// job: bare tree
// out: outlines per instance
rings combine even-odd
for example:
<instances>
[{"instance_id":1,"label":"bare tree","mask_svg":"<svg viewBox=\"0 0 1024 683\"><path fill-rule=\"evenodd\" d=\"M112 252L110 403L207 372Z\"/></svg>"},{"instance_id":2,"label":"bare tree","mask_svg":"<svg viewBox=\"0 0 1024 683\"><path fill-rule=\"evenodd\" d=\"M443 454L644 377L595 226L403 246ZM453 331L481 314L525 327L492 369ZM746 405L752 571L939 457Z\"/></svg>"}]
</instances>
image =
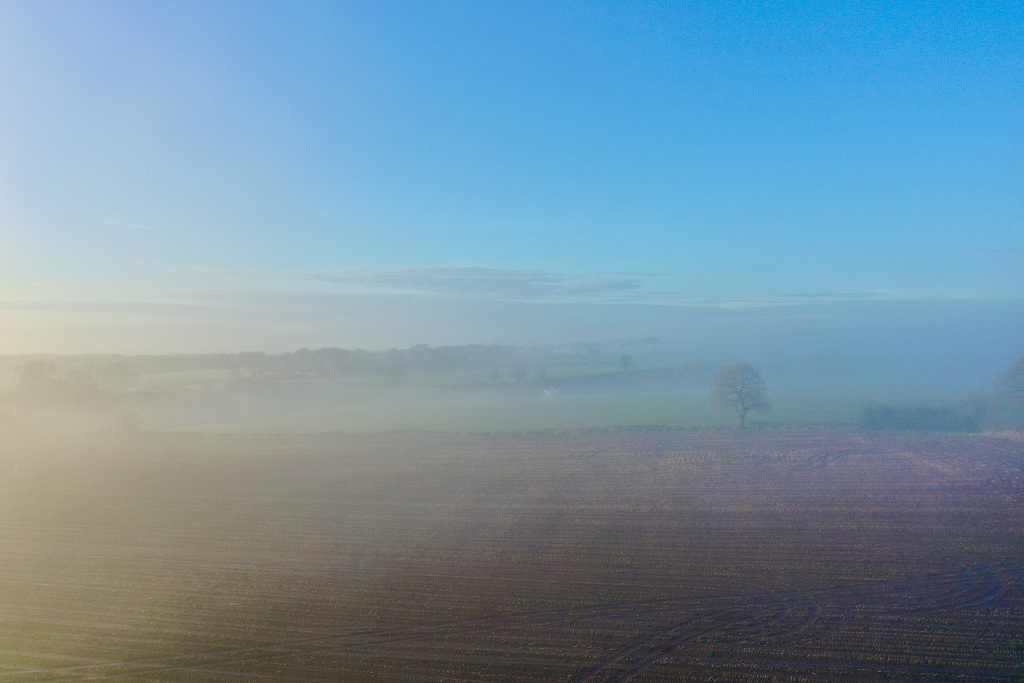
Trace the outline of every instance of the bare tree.
<instances>
[{"instance_id":1,"label":"bare tree","mask_svg":"<svg viewBox=\"0 0 1024 683\"><path fill-rule=\"evenodd\" d=\"M633 362L633 357L628 354L622 354L618 359L618 363L624 372L628 371Z\"/></svg>"},{"instance_id":2,"label":"bare tree","mask_svg":"<svg viewBox=\"0 0 1024 683\"><path fill-rule=\"evenodd\" d=\"M714 381L714 398L716 403L724 409L735 412L739 418L739 426L744 428L746 416L749 411L766 411L770 409L770 405L766 397L765 383L756 369L745 363L739 363L721 368Z\"/></svg>"}]
</instances>

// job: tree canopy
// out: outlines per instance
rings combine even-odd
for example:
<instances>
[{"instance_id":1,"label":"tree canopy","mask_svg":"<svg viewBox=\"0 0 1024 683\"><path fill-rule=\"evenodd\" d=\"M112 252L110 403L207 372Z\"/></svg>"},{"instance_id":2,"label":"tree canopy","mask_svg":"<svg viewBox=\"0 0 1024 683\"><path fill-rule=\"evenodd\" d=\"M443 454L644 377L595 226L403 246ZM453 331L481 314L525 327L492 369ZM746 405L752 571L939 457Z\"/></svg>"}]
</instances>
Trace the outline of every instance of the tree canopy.
<instances>
[{"instance_id":1,"label":"tree canopy","mask_svg":"<svg viewBox=\"0 0 1024 683\"><path fill-rule=\"evenodd\" d=\"M771 408L766 396L766 385L757 370L747 363L738 363L721 368L714 381L714 399L721 408L737 413L740 428L744 426L748 411L766 411Z\"/></svg>"}]
</instances>

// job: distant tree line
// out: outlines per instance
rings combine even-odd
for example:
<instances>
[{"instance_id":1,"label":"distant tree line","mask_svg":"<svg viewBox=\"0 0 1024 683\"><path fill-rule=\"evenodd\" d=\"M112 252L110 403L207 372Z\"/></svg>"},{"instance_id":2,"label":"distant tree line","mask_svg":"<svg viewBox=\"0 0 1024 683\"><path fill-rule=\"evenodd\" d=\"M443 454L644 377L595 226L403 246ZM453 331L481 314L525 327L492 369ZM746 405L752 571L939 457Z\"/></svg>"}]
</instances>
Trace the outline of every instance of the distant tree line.
<instances>
[{"instance_id":1,"label":"distant tree line","mask_svg":"<svg viewBox=\"0 0 1024 683\"><path fill-rule=\"evenodd\" d=\"M885 406L869 404L861 412L858 423L864 428L876 430L908 430L975 433L981 431L981 425L976 415L972 415L970 411L961 406Z\"/></svg>"},{"instance_id":2,"label":"distant tree line","mask_svg":"<svg viewBox=\"0 0 1024 683\"><path fill-rule=\"evenodd\" d=\"M78 367L63 369L51 362L43 360L33 360L17 368L17 390L25 396L49 400L85 401L107 394L124 392L131 389L137 375L127 364L120 362L92 367Z\"/></svg>"},{"instance_id":3,"label":"distant tree line","mask_svg":"<svg viewBox=\"0 0 1024 683\"><path fill-rule=\"evenodd\" d=\"M1024 356L995 378L996 391L990 395L971 398L954 405L942 406L893 406L867 405L859 415L859 423L863 428L879 430L909 430L976 433L984 430L1019 429L1024 425Z\"/></svg>"},{"instance_id":4,"label":"distant tree line","mask_svg":"<svg viewBox=\"0 0 1024 683\"><path fill-rule=\"evenodd\" d=\"M523 351L515 347L492 345L471 345L432 347L423 343L406 349L393 348L386 351L347 350L342 348L300 349L296 351L277 355L260 353L239 354L230 361L231 365L247 369L252 375L330 377L353 372L382 372L400 374L410 371L445 371L463 369L487 369L495 367L507 367L524 361Z\"/></svg>"},{"instance_id":5,"label":"distant tree line","mask_svg":"<svg viewBox=\"0 0 1024 683\"><path fill-rule=\"evenodd\" d=\"M526 348L513 346L475 344L432 347L426 344L418 344L406 349L371 350L330 347L315 349L304 348L284 353L251 352L208 354L152 355L85 354L73 356L39 356L17 368L18 391L25 394L48 395L67 393L83 395L95 392L116 392L142 375L183 373L199 371L225 370L227 380L246 381L328 378L361 373L376 373L397 379L410 372L467 370L480 372L481 381L494 383L528 384L548 381L543 368L549 365L617 365L625 371L633 367L633 356L621 353L627 344L654 343L654 339L595 343L579 343Z\"/></svg>"},{"instance_id":6,"label":"distant tree line","mask_svg":"<svg viewBox=\"0 0 1024 683\"><path fill-rule=\"evenodd\" d=\"M228 379L238 382L330 378L362 373L375 373L397 380L412 372L465 370L480 372L485 382L518 384L547 381L542 366L547 363L580 364L611 362L599 345L575 345L564 348L526 348L502 345L465 345L432 347L425 343L406 348L377 351L331 347L316 349L303 348L286 353L244 352L231 354L153 355L128 356L95 355L40 357L16 368L16 389L20 394L51 398L59 396L83 398L93 395L123 391L141 375L182 373L195 371L224 370Z\"/></svg>"}]
</instances>

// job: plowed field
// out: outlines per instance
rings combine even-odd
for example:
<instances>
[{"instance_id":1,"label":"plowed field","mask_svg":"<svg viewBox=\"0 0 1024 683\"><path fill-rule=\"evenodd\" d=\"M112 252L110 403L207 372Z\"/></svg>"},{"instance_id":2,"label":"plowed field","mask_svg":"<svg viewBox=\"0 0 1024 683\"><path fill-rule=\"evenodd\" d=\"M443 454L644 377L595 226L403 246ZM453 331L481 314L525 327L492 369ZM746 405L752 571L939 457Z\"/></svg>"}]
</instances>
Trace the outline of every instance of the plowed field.
<instances>
[{"instance_id":1,"label":"plowed field","mask_svg":"<svg viewBox=\"0 0 1024 683\"><path fill-rule=\"evenodd\" d=\"M1016 681L1024 678L1024 443L977 436L866 435L841 429L503 435L386 434L276 437L217 437L147 434L87 438L44 446L12 443L0 450L0 680L264 681L724 681Z\"/></svg>"}]
</instances>

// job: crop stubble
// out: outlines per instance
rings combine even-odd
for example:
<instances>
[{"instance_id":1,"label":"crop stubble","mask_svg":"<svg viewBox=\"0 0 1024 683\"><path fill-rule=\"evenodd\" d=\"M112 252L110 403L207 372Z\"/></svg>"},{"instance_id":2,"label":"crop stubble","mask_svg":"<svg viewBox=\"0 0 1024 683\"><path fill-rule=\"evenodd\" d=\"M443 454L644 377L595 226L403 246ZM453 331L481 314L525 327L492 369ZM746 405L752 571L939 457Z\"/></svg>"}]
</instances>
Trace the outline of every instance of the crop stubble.
<instances>
[{"instance_id":1,"label":"crop stubble","mask_svg":"<svg viewBox=\"0 0 1024 683\"><path fill-rule=\"evenodd\" d=\"M676 680L1018 680L1024 677L1024 638L1020 548L1024 546L1024 450L1018 442L975 436L866 435L844 430L714 431L455 435L411 433L280 437L114 436L38 446L10 444L1 457L0 677L12 680L484 680L641 681Z\"/></svg>"}]
</instances>

